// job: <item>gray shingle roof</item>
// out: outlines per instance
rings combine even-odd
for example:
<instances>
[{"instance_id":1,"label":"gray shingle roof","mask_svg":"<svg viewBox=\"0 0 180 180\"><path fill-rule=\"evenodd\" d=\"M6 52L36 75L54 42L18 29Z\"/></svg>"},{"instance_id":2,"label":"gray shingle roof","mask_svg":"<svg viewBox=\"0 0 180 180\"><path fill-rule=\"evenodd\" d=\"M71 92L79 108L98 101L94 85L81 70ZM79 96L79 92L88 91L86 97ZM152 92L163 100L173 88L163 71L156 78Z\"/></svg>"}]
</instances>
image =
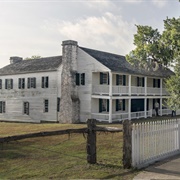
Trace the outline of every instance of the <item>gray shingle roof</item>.
<instances>
[{"instance_id":1,"label":"gray shingle roof","mask_svg":"<svg viewBox=\"0 0 180 180\"><path fill-rule=\"evenodd\" d=\"M34 72L52 71L55 71L59 67L62 62L62 56L55 56L53 57L49 57L37 59L27 60L23 60L23 61L11 64L8 65L0 69L0 75L5 75L18 74Z\"/></svg>"},{"instance_id":2,"label":"gray shingle roof","mask_svg":"<svg viewBox=\"0 0 180 180\"><path fill-rule=\"evenodd\" d=\"M126 60L125 56L118 55L106 52L90 49L82 47L80 47L80 48L94 58L114 72L118 72L127 74L142 75L157 77L167 77L174 74L170 69L160 66L159 66L158 70L155 71L151 70L148 71L144 69L138 69L133 66L128 62Z\"/></svg>"}]
</instances>

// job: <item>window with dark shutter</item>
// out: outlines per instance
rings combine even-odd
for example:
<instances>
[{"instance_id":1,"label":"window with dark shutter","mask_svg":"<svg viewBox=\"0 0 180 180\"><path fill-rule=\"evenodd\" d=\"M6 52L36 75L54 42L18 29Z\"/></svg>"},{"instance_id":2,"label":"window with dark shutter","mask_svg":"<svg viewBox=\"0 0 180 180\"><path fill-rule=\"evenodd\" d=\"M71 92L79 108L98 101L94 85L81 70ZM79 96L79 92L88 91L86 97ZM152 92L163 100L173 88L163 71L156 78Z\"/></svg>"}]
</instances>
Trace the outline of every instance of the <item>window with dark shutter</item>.
<instances>
[{"instance_id":1,"label":"window with dark shutter","mask_svg":"<svg viewBox=\"0 0 180 180\"><path fill-rule=\"evenodd\" d=\"M81 85L85 85L85 73L82 73L81 76Z\"/></svg>"},{"instance_id":2,"label":"window with dark shutter","mask_svg":"<svg viewBox=\"0 0 180 180\"><path fill-rule=\"evenodd\" d=\"M49 86L49 77L47 75L45 85L47 89Z\"/></svg>"},{"instance_id":3,"label":"window with dark shutter","mask_svg":"<svg viewBox=\"0 0 180 180\"><path fill-rule=\"evenodd\" d=\"M58 96L57 101L57 112L60 112L60 98Z\"/></svg>"},{"instance_id":4,"label":"window with dark shutter","mask_svg":"<svg viewBox=\"0 0 180 180\"><path fill-rule=\"evenodd\" d=\"M18 84L19 89L21 89L21 78L19 78L18 81L19 81Z\"/></svg>"},{"instance_id":5,"label":"window with dark shutter","mask_svg":"<svg viewBox=\"0 0 180 180\"><path fill-rule=\"evenodd\" d=\"M5 89L13 89L13 79L5 79Z\"/></svg>"},{"instance_id":6,"label":"window with dark shutter","mask_svg":"<svg viewBox=\"0 0 180 180\"><path fill-rule=\"evenodd\" d=\"M28 78L28 80L27 87L30 88L36 88L36 78L35 77L32 77Z\"/></svg>"},{"instance_id":7,"label":"window with dark shutter","mask_svg":"<svg viewBox=\"0 0 180 180\"><path fill-rule=\"evenodd\" d=\"M6 111L6 105L5 101L0 101L0 113L5 113Z\"/></svg>"},{"instance_id":8,"label":"window with dark shutter","mask_svg":"<svg viewBox=\"0 0 180 180\"><path fill-rule=\"evenodd\" d=\"M48 88L49 86L49 77L47 76L43 76L45 77L42 77L41 87L44 88Z\"/></svg>"},{"instance_id":9,"label":"window with dark shutter","mask_svg":"<svg viewBox=\"0 0 180 180\"><path fill-rule=\"evenodd\" d=\"M0 89L2 89L2 79L0 79Z\"/></svg>"},{"instance_id":10,"label":"window with dark shutter","mask_svg":"<svg viewBox=\"0 0 180 180\"><path fill-rule=\"evenodd\" d=\"M23 106L24 110L24 114L29 115L29 102L24 102Z\"/></svg>"},{"instance_id":11,"label":"window with dark shutter","mask_svg":"<svg viewBox=\"0 0 180 180\"><path fill-rule=\"evenodd\" d=\"M18 81L18 85L19 89L24 89L25 87L25 78L19 78Z\"/></svg>"},{"instance_id":12,"label":"window with dark shutter","mask_svg":"<svg viewBox=\"0 0 180 180\"><path fill-rule=\"evenodd\" d=\"M44 77L42 77L42 82L41 87L44 88Z\"/></svg>"},{"instance_id":13,"label":"window with dark shutter","mask_svg":"<svg viewBox=\"0 0 180 180\"><path fill-rule=\"evenodd\" d=\"M36 88L36 78L34 77L33 79L34 83L33 81L34 85L33 88Z\"/></svg>"},{"instance_id":14,"label":"window with dark shutter","mask_svg":"<svg viewBox=\"0 0 180 180\"><path fill-rule=\"evenodd\" d=\"M10 80L11 85L9 86L11 86L10 89L13 89L13 79Z\"/></svg>"},{"instance_id":15,"label":"window with dark shutter","mask_svg":"<svg viewBox=\"0 0 180 180\"><path fill-rule=\"evenodd\" d=\"M116 111L122 110L123 108L122 109L123 105L123 100L121 99L116 99Z\"/></svg>"},{"instance_id":16,"label":"window with dark shutter","mask_svg":"<svg viewBox=\"0 0 180 180\"><path fill-rule=\"evenodd\" d=\"M139 88L139 77L137 77L137 85Z\"/></svg>"},{"instance_id":17,"label":"window with dark shutter","mask_svg":"<svg viewBox=\"0 0 180 180\"><path fill-rule=\"evenodd\" d=\"M123 106L123 111L125 111L126 104L125 103L125 99L122 100L123 104L122 102Z\"/></svg>"},{"instance_id":18,"label":"window with dark shutter","mask_svg":"<svg viewBox=\"0 0 180 180\"><path fill-rule=\"evenodd\" d=\"M102 99L99 99L99 112L102 112Z\"/></svg>"},{"instance_id":19,"label":"window with dark shutter","mask_svg":"<svg viewBox=\"0 0 180 180\"><path fill-rule=\"evenodd\" d=\"M79 86L80 84L80 74L78 73L76 73L76 85Z\"/></svg>"},{"instance_id":20,"label":"window with dark shutter","mask_svg":"<svg viewBox=\"0 0 180 180\"><path fill-rule=\"evenodd\" d=\"M48 112L49 110L49 102L46 98L44 101L44 112Z\"/></svg>"},{"instance_id":21,"label":"window with dark shutter","mask_svg":"<svg viewBox=\"0 0 180 180\"><path fill-rule=\"evenodd\" d=\"M126 86L126 75L123 75L123 86Z\"/></svg>"},{"instance_id":22,"label":"window with dark shutter","mask_svg":"<svg viewBox=\"0 0 180 180\"><path fill-rule=\"evenodd\" d=\"M146 86L145 85L145 78L143 76L142 81L142 87Z\"/></svg>"}]
</instances>

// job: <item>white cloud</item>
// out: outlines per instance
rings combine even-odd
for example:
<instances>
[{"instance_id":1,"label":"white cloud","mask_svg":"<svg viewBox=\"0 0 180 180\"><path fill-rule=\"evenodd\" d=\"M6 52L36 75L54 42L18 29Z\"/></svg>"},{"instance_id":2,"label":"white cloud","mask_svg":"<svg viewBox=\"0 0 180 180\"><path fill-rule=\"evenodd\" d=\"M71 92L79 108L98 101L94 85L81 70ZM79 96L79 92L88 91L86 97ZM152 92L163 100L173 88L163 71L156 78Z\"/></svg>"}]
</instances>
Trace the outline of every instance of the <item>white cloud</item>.
<instances>
[{"instance_id":1,"label":"white cloud","mask_svg":"<svg viewBox=\"0 0 180 180\"><path fill-rule=\"evenodd\" d=\"M134 34L136 30L135 26L135 22L130 22L124 21L122 17L120 16L116 16L111 13L107 12L103 16L99 17L89 17L82 19L77 20L73 22L71 21L62 21L51 24L53 22L51 21L47 21L45 26L43 28L47 31L52 31L53 29L57 29L59 33L60 36L67 40L68 39L76 40L78 41L80 46L85 46L91 48L98 49L102 50L116 53L124 55L133 49L133 38L132 34Z\"/></svg>"},{"instance_id":2,"label":"white cloud","mask_svg":"<svg viewBox=\"0 0 180 180\"><path fill-rule=\"evenodd\" d=\"M167 5L168 2L165 0L152 0L152 3L156 6L160 8L161 8Z\"/></svg>"},{"instance_id":3,"label":"white cloud","mask_svg":"<svg viewBox=\"0 0 180 180\"><path fill-rule=\"evenodd\" d=\"M134 4L142 3L144 1L142 0L124 0L124 2Z\"/></svg>"}]
</instances>

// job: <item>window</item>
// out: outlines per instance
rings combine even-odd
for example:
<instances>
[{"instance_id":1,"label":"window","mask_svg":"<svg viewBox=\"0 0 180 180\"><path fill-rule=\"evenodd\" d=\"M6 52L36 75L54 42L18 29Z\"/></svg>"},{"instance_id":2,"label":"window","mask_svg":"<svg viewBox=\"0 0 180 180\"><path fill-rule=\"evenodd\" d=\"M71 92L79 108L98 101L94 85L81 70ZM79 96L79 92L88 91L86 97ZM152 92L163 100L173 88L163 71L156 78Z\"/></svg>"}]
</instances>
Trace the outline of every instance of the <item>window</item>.
<instances>
[{"instance_id":1,"label":"window","mask_svg":"<svg viewBox=\"0 0 180 180\"><path fill-rule=\"evenodd\" d=\"M105 99L99 99L99 112L104 112L102 111L106 112L109 112L109 100Z\"/></svg>"},{"instance_id":2,"label":"window","mask_svg":"<svg viewBox=\"0 0 180 180\"><path fill-rule=\"evenodd\" d=\"M60 112L60 98L58 96L57 101L57 112Z\"/></svg>"},{"instance_id":3,"label":"window","mask_svg":"<svg viewBox=\"0 0 180 180\"><path fill-rule=\"evenodd\" d=\"M100 84L109 84L109 78L108 73L100 73Z\"/></svg>"},{"instance_id":4,"label":"window","mask_svg":"<svg viewBox=\"0 0 180 180\"><path fill-rule=\"evenodd\" d=\"M13 79L5 79L5 89L13 89Z\"/></svg>"},{"instance_id":5,"label":"window","mask_svg":"<svg viewBox=\"0 0 180 180\"><path fill-rule=\"evenodd\" d=\"M153 79L153 87L158 88L160 88L160 79Z\"/></svg>"},{"instance_id":6,"label":"window","mask_svg":"<svg viewBox=\"0 0 180 180\"><path fill-rule=\"evenodd\" d=\"M19 80L18 85L19 83L19 89L24 89L25 87L25 78L21 78L17 79Z\"/></svg>"},{"instance_id":7,"label":"window","mask_svg":"<svg viewBox=\"0 0 180 180\"><path fill-rule=\"evenodd\" d=\"M126 75L118 75L117 73L116 78L116 85L121 85L126 86Z\"/></svg>"},{"instance_id":8,"label":"window","mask_svg":"<svg viewBox=\"0 0 180 180\"><path fill-rule=\"evenodd\" d=\"M30 78L28 78L28 88L36 88L36 78L34 77Z\"/></svg>"},{"instance_id":9,"label":"window","mask_svg":"<svg viewBox=\"0 0 180 180\"><path fill-rule=\"evenodd\" d=\"M6 109L6 105L5 101L0 101L0 113L5 113Z\"/></svg>"},{"instance_id":10,"label":"window","mask_svg":"<svg viewBox=\"0 0 180 180\"><path fill-rule=\"evenodd\" d=\"M0 89L2 89L2 79L0 79Z\"/></svg>"},{"instance_id":11,"label":"window","mask_svg":"<svg viewBox=\"0 0 180 180\"><path fill-rule=\"evenodd\" d=\"M44 101L44 112L48 112L49 106L49 102L46 98Z\"/></svg>"},{"instance_id":12,"label":"window","mask_svg":"<svg viewBox=\"0 0 180 180\"><path fill-rule=\"evenodd\" d=\"M116 111L125 111L125 99L116 99Z\"/></svg>"},{"instance_id":13,"label":"window","mask_svg":"<svg viewBox=\"0 0 180 180\"><path fill-rule=\"evenodd\" d=\"M144 77L137 77L137 86L142 87L144 87Z\"/></svg>"},{"instance_id":14,"label":"window","mask_svg":"<svg viewBox=\"0 0 180 180\"><path fill-rule=\"evenodd\" d=\"M24 110L24 114L29 115L29 102L24 102L23 106Z\"/></svg>"},{"instance_id":15,"label":"window","mask_svg":"<svg viewBox=\"0 0 180 180\"><path fill-rule=\"evenodd\" d=\"M78 85L82 84L80 85L85 85L85 73L81 73L80 75L80 73L76 73L76 85L80 86Z\"/></svg>"},{"instance_id":16,"label":"window","mask_svg":"<svg viewBox=\"0 0 180 180\"><path fill-rule=\"evenodd\" d=\"M42 88L48 88L49 84L49 77L47 76L43 77L42 78Z\"/></svg>"}]
</instances>

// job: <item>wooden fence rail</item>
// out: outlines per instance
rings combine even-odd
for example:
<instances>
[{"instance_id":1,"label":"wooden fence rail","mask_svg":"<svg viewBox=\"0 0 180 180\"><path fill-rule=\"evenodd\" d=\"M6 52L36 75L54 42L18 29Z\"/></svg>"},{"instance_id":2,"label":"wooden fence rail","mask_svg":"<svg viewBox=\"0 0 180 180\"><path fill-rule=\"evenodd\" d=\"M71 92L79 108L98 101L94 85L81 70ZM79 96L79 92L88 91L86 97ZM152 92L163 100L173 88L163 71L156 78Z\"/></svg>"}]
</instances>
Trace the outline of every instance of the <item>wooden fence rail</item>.
<instances>
[{"instance_id":1,"label":"wooden fence rail","mask_svg":"<svg viewBox=\"0 0 180 180\"><path fill-rule=\"evenodd\" d=\"M97 160L96 153L96 132L112 132L110 133L122 132L123 130L118 128L112 127L108 127L96 126L96 120L94 119L88 119L87 122L87 128L73 129L60 130L54 131L50 131L33 133L18 135L11 136L5 137L0 138L0 143L8 143L8 142L20 140L29 138L33 138L49 136L62 135L67 134L80 133L87 134L87 143L86 147L87 151L87 162L91 164L95 164Z\"/></svg>"}]
</instances>

